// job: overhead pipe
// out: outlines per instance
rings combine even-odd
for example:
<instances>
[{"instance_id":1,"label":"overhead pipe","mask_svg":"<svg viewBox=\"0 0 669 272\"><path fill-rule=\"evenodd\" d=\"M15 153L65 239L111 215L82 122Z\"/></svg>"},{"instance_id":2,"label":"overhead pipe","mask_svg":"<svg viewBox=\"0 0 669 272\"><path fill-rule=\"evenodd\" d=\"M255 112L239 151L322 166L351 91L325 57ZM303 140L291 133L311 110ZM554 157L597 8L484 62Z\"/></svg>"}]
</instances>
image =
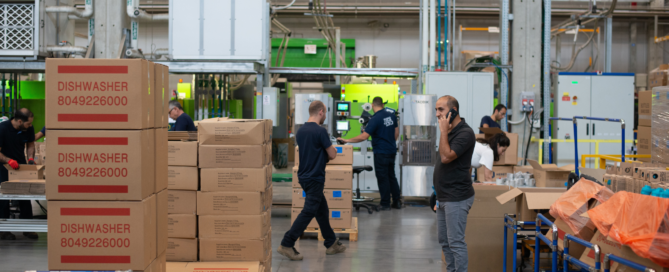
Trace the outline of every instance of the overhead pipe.
<instances>
[{"instance_id":1,"label":"overhead pipe","mask_svg":"<svg viewBox=\"0 0 669 272\"><path fill-rule=\"evenodd\" d=\"M145 58L145 57L139 50L135 49L127 49L125 53L126 57L129 58Z\"/></svg>"},{"instance_id":2,"label":"overhead pipe","mask_svg":"<svg viewBox=\"0 0 669 272\"><path fill-rule=\"evenodd\" d=\"M271 8L274 10L281 10L286 9L292 6L296 1L297 0L292 0L292 2L285 6L275 7Z\"/></svg>"},{"instance_id":3,"label":"overhead pipe","mask_svg":"<svg viewBox=\"0 0 669 272\"><path fill-rule=\"evenodd\" d=\"M68 15L72 15L76 17L76 18L85 19L91 18L94 12L94 8L92 0L85 0L85 7L83 12L80 12L76 7L72 6L49 6L45 7L45 12L50 13L67 13Z\"/></svg>"},{"instance_id":4,"label":"overhead pipe","mask_svg":"<svg viewBox=\"0 0 669 272\"><path fill-rule=\"evenodd\" d=\"M157 48L153 54L153 58L155 59L159 59L163 56L165 55L169 55L169 49L167 48L159 48L158 50Z\"/></svg>"},{"instance_id":5,"label":"overhead pipe","mask_svg":"<svg viewBox=\"0 0 669 272\"><path fill-rule=\"evenodd\" d=\"M73 46L69 45L63 46L54 46L50 45L48 46L47 47L47 52L69 53L72 53L84 55L87 51L87 47L77 46Z\"/></svg>"},{"instance_id":6,"label":"overhead pipe","mask_svg":"<svg viewBox=\"0 0 669 272\"><path fill-rule=\"evenodd\" d=\"M430 36L429 41L429 67L430 71L435 71L436 54L435 52L437 39L436 41L436 0L430 0L429 31Z\"/></svg>"}]
</instances>

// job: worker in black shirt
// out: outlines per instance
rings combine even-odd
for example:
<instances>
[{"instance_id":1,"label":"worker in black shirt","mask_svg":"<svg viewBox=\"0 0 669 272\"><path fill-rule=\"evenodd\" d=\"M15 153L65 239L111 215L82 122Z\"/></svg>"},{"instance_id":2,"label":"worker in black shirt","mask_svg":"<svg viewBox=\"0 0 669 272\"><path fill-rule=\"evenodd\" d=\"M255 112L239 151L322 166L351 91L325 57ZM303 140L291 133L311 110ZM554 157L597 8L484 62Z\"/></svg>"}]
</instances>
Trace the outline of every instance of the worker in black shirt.
<instances>
[{"instance_id":1,"label":"worker in black shirt","mask_svg":"<svg viewBox=\"0 0 669 272\"><path fill-rule=\"evenodd\" d=\"M506 106L502 104L498 104L494 109L493 114L489 116L485 116L481 119L481 123L479 127L483 127L486 128L491 127L496 128L500 128L500 124L498 122L502 120L506 115L507 110ZM479 132L480 134L484 134L483 133L480 129Z\"/></svg>"},{"instance_id":2,"label":"worker in black shirt","mask_svg":"<svg viewBox=\"0 0 669 272\"><path fill-rule=\"evenodd\" d=\"M277 251L280 254L292 260L302 260L303 256L294 248L295 242L303 233L311 221L315 218L325 240L324 245L327 249L325 254L330 255L344 252L347 248L339 241L329 223L329 209L324 195L325 169L326 163L336 157L336 150L332 144L325 128L321 127L326 118L327 110L324 104L320 101L315 101L310 104L309 111L310 116L306 123L300 127L296 135L296 141L299 148L299 156L298 179L306 197L304 207L293 223L290 229L285 235Z\"/></svg>"},{"instance_id":3,"label":"worker in black shirt","mask_svg":"<svg viewBox=\"0 0 669 272\"><path fill-rule=\"evenodd\" d=\"M458 101L453 96L443 96L436 102L436 115L440 129L439 150L439 159L434 167L433 184L437 194L438 237L447 265L447 272L466 272L468 265L468 253L465 241L465 232L468 213L474 201L474 190L470 174L471 160L475 146L476 139L473 129L457 114L460 110Z\"/></svg>"},{"instance_id":4,"label":"worker in black shirt","mask_svg":"<svg viewBox=\"0 0 669 272\"><path fill-rule=\"evenodd\" d=\"M34 142L35 138L35 133L32 124L34 115L30 110L23 108L15 112L12 119L0 123L0 163L6 163L14 169L19 169L19 164L34 164L35 146ZM20 212L19 219L33 219L31 200L18 200ZM9 201L0 201L0 218L9 218L10 212ZM13 240L17 238L11 232L0 232L0 240ZM0 174L1 178L0 183L8 180L8 171L4 167L0 167ZM23 232L24 236L31 239L38 239L37 233L33 232ZM26 154L28 158L26 162Z\"/></svg>"},{"instance_id":5,"label":"worker in black shirt","mask_svg":"<svg viewBox=\"0 0 669 272\"><path fill-rule=\"evenodd\" d=\"M193 121L189 115L184 112L183 108L180 103L176 100L171 100L169 103L169 110L168 114L171 119L177 120L170 131L197 131Z\"/></svg>"}]
</instances>

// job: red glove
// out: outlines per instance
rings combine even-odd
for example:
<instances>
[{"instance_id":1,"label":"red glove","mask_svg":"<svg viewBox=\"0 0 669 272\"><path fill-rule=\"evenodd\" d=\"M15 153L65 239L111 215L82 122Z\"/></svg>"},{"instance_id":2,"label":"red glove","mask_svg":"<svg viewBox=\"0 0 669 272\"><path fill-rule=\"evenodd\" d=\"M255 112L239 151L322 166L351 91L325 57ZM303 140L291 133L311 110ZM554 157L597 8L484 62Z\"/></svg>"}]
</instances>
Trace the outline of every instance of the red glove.
<instances>
[{"instance_id":1,"label":"red glove","mask_svg":"<svg viewBox=\"0 0 669 272\"><path fill-rule=\"evenodd\" d=\"M34 160L34 158L30 158L28 161L28 164L31 165L35 165L36 164Z\"/></svg>"},{"instance_id":2,"label":"red glove","mask_svg":"<svg viewBox=\"0 0 669 272\"><path fill-rule=\"evenodd\" d=\"M16 160L10 159L8 163L9 166L10 164L10 168L11 167L15 170L19 169L19 164Z\"/></svg>"}]
</instances>

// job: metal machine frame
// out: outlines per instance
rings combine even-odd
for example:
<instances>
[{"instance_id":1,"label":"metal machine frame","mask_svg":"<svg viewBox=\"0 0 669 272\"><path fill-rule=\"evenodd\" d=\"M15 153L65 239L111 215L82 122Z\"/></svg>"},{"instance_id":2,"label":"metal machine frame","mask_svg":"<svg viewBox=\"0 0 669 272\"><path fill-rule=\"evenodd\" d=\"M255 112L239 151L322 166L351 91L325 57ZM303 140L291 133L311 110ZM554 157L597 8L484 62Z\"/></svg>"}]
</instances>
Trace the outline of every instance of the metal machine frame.
<instances>
[{"instance_id":1,"label":"metal machine frame","mask_svg":"<svg viewBox=\"0 0 669 272\"><path fill-rule=\"evenodd\" d=\"M435 108L437 96L433 94L427 95L406 95L399 100L399 131L400 137L399 170L400 191L402 196L409 196L428 197L433 194L432 185L434 166L437 158L436 151L437 132L436 123ZM414 127L423 135L432 138L424 139L406 139L406 127ZM408 105L420 105L420 107L408 107ZM404 181L410 182L405 185ZM411 178L405 178L406 175Z\"/></svg>"}]
</instances>

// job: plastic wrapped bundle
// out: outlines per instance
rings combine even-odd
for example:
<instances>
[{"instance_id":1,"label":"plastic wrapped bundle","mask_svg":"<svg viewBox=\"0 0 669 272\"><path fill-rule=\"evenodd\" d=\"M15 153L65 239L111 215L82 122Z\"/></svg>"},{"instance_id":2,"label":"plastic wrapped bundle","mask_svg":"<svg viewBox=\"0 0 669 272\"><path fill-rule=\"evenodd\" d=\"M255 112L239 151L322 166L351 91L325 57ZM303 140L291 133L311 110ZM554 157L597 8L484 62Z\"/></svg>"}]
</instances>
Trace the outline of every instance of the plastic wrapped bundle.
<instances>
[{"instance_id":1,"label":"plastic wrapped bundle","mask_svg":"<svg viewBox=\"0 0 669 272\"><path fill-rule=\"evenodd\" d=\"M583 228L587 226L592 229L594 229L594 225L590 222L589 218L581 215L587 212L593 203L592 200L596 200L602 203L609 199L613 194L610 190L594 182L582 178L570 189L561 196L551 205L550 212L551 216L562 219L570 227L574 233L580 233Z\"/></svg>"}]
</instances>

